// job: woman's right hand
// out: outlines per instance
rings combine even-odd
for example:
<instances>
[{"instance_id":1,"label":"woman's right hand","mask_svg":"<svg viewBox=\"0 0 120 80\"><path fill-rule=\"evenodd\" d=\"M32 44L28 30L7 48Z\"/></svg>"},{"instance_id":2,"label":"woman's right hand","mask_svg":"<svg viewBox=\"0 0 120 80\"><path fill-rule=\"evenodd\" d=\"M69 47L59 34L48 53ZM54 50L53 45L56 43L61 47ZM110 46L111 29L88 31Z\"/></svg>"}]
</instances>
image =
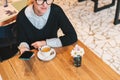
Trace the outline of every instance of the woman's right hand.
<instances>
[{"instance_id":1,"label":"woman's right hand","mask_svg":"<svg viewBox=\"0 0 120 80\"><path fill-rule=\"evenodd\" d=\"M37 41L31 44L31 46L32 46L37 49L45 45L46 45L46 41L42 40L44 41Z\"/></svg>"}]
</instances>

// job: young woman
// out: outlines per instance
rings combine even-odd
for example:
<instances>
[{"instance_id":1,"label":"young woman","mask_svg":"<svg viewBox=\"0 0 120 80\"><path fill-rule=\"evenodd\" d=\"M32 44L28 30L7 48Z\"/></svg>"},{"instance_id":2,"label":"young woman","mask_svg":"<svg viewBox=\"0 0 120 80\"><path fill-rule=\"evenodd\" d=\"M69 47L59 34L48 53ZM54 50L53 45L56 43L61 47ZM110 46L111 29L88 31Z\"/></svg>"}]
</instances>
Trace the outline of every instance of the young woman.
<instances>
[{"instance_id":1,"label":"young woman","mask_svg":"<svg viewBox=\"0 0 120 80\"><path fill-rule=\"evenodd\" d=\"M44 45L48 45L52 47L60 47L69 45L77 41L77 36L75 31L72 25L63 11L60 6L57 5L53 3L53 0L31 0L33 1L32 4L29 5L22 9L19 13L17 17L16 24L16 28L17 34L16 34L19 47L20 52L23 53L23 52L32 48L39 48ZM57 33L59 29L61 29L64 35L59 37L58 37Z\"/></svg>"}]
</instances>

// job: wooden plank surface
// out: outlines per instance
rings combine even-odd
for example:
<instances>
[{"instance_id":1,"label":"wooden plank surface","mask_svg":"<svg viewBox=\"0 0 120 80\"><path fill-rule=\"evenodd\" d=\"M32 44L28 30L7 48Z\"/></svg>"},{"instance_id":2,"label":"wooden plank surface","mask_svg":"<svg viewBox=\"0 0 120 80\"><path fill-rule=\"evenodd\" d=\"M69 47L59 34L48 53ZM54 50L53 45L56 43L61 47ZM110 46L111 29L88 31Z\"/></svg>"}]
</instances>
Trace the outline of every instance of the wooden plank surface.
<instances>
[{"instance_id":1,"label":"wooden plank surface","mask_svg":"<svg viewBox=\"0 0 120 80\"><path fill-rule=\"evenodd\" d=\"M21 60L17 58L21 55L18 54L14 57L8 60L1 63L0 64L0 71L1 75L3 78L3 80L120 80L120 75L119 75L116 73L107 65L92 52L84 45L79 41L78 42L72 45L60 48L55 48L57 54L55 58L53 60L45 62L38 59L37 56L34 56L31 60L27 61ZM82 58L82 63L81 67L75 67L73 64L73 59L70 54L71 51L75 45L76 44L78 44L85 49L85 54ZM7 65L7 70L6 68Z\"/></svg>"},{"instance_id":2,"label":"wooden plank surface","mask_svg":"<svg viewBox=\"0 0 120 80\"><path fill-rule=\"evenodd\" d=\"M26 1L28 0L20 0L10 3L13 7L19 11L24 7L26 6L28 2ZM0 22L0 27L3 26L4 27L6 25L11 24L11 23L16 21L16 19L17 13L16 15L11 17L4 21ZM0 6L4 6L2 5L0 5Z\"/></svg>"}]
</instances>

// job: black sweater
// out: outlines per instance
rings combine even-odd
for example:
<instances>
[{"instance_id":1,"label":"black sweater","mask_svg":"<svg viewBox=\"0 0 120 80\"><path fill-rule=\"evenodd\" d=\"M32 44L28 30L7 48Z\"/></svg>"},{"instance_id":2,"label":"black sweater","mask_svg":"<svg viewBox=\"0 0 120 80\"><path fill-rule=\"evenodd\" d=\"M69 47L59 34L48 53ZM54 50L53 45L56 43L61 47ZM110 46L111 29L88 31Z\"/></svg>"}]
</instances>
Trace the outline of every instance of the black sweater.
<instances>
[{"instance_id":1,"label":"black sweater","mask_svg":"<svg viewBox=\"0 0 120 80\"><path fill-rule=\"evenodd\" d=\"M51 10L49 15L48 20L44 27L41 29L40 30L33 26L32 24L25 15L25 9L26 7L22 9L19 13L17 17L16 24L17 24L15 29L16 29L17 33L16 37L17 35L18 44L20 44L22 42L26 42L30 45L32 43L36 41L44 40L52 38L56 38L58 37L57 34L58 29L61 28L62 32L63 30L64 35L59 37L60 41L61 39L62 45L63 46L69 45L77 41L77 36L75 31L72 25L63 11L58 5L54 4L51 5Z\"/></svg>"}]
</instances>

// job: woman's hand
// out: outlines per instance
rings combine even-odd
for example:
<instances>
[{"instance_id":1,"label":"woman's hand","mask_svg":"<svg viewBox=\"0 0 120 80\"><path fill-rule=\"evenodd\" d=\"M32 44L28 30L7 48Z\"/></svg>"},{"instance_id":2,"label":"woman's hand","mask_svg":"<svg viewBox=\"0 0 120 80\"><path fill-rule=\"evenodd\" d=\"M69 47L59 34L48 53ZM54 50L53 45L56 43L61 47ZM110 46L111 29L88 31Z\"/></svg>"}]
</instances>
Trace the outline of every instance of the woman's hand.
<instances>
[{"instance_id":1,"label":"woman's hand","mask_svg":"<svg viewBox=\"0 0 120 80\"><path fill-rule=\"evenodd\" d=\"M46 45L46 41L37 41L33 43L30 45L37 49L45 45Z\"/></svg>"},{"instance_id":2,"label":"woman's hand","mask_svg":"<svg viewBox=\"0 0 120 80\"><path fill-rule=\"evenodd\" d=\"M19 50L21 54L26 51L29 51L30 50L29 45L25 42L21 42L19 46L18 47Z\"/></svg>"},{"instance_id":3,"label":"woman's hand","mask_svg":"<svg viewBox=\"0 0 120 80\"><path fill-rule=\"evenodd\" d=\"M29 50L27 47L23 47L18 50L20 50L20 54L21 54L26 51L30 51Z\"/></svg>"}]
</instances>

